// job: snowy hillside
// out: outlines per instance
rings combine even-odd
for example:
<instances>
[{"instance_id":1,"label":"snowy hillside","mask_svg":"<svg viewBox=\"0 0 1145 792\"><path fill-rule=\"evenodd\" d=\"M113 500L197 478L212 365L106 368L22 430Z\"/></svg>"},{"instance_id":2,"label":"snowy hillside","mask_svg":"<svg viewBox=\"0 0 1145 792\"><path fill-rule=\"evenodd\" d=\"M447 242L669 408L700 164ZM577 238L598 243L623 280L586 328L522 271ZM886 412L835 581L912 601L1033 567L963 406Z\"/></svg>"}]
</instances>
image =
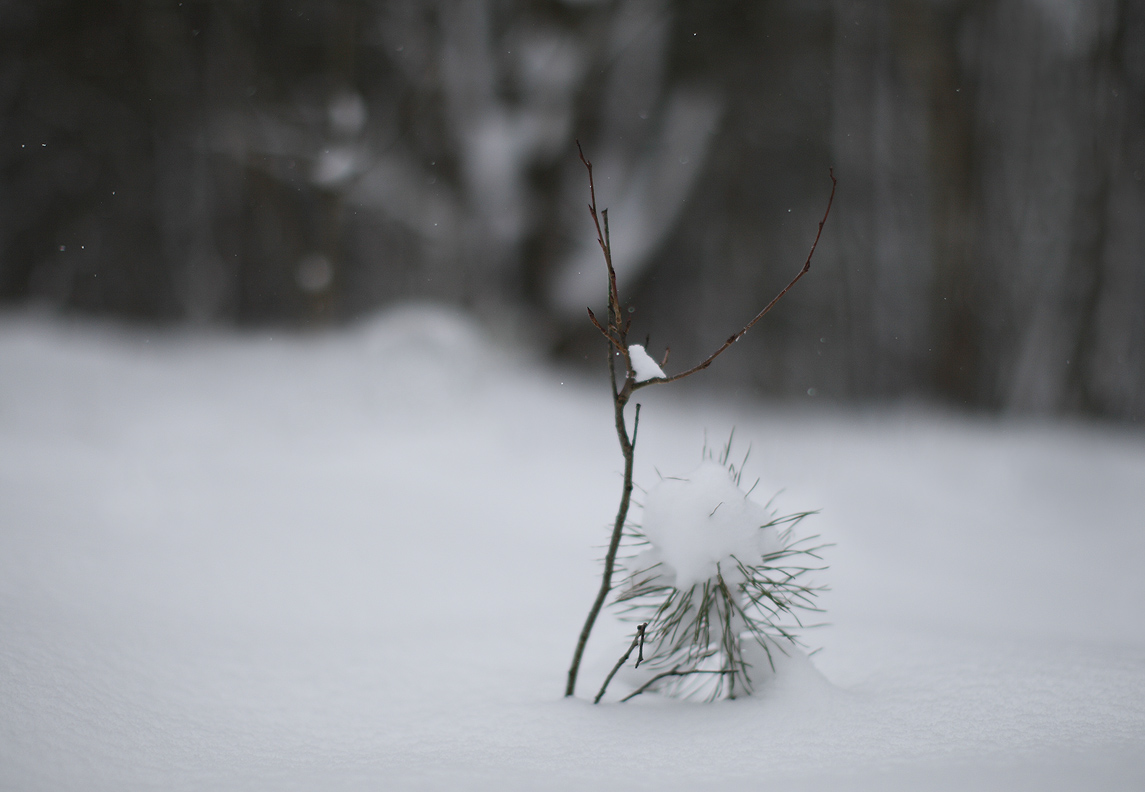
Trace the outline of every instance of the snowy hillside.
<instances>
[{"instance_id":1,"label":"snowy hillside","mask_svg":"<svg viewBox=\"0 0 1145 792\"><path fill-rule=\"evenodd\" d=\"M600 707L588 703L602 677L627 646L632 627L605 613L589 646L576 700L561 699L568 660L597 583L596 572L621 484L607 385L527 362L495 348L458 317L433 309L403 309L350 330L322 335L185 335L0 315L0 789L13 790L703 789L734 784L744 789L1145 789L1145 434L1125 427L1020 423L909 410L863 413L688 401L667 389L644 391L635 479L643 487L697 467L705 436L753 444L747 475L784 513L819 508L800 528L831 542L823 599L831 625L807 633L815 665L790 663L754 698L708 705L645 695L622 705L623 674Z\"/></svg>"}]
</instances>

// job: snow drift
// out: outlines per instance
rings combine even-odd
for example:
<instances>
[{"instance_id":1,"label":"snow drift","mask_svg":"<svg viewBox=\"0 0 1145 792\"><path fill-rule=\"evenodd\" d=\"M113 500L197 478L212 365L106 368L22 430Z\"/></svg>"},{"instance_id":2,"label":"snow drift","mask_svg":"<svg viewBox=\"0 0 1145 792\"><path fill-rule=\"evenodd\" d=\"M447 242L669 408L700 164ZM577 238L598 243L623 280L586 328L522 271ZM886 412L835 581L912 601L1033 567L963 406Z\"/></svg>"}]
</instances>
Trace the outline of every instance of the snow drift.
<instances>
[{"instance_id":1,"label":"snow drift","mask_svg":"<svg viewBox=\"0 0 1145 792\"><path fill-rule=\"evenodd\" d=\"M406 311L341 333L190 335L8 315L0 317L0 786L7 790L240 789L694 789L718 784L790 789L1132 789L1145 785L1145 534L1145 442L1136 428L1010 422L908 410L850 413L646 397L642 412L635 481L649 488L661 471L692 468L704 431L753 439L752 470L786 487L785 508L821 508L814 529L834 541L826 602L832 624L816 632L814 666L792 663L758 696L709 706L642 696L623 706L561 700L564 677L620 488L607 383L524 363L491 347L463 318L444 312ZM586 655L585 679L602 677L630 641L630 623L602 618Z\"/></svg>"}]
</instances>

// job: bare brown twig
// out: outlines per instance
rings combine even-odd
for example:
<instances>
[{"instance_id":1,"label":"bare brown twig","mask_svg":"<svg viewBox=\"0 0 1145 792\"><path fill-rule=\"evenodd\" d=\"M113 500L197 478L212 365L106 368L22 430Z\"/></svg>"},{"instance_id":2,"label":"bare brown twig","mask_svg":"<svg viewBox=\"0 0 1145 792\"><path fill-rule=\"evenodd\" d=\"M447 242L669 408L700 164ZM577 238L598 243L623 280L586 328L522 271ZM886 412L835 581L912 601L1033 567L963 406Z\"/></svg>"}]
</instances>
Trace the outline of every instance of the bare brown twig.
<instances>
[{"instance_id":1,"label":"bare brown twig","mask_svg":"<svg viewBox=\"0 0 1145 792\"><path fill-rule=\"evenodd\" d=\"M565 697L574 695L579 668L585 647L596 620L611 590L616 558L631 500L635 436L630 437L627 431L624 410L631 395L634 380L633 369L627 343L628 324L622 320L615 273L613 269L608 228L607 211L598 216L591 163L585 158L578 141L578 151L589 175L590 197L589 210L597 232L597 239L604 255L609 281L609 313L607 330L589 312L593 322L617 350L609 349L609 368L614 404L614 421L618 439L625 461L623 490L609 545L605 557L600 587L581 631L567 677ZM617 354L624 358L624 384L618 387L615 361ZM639 404L635 419L639 419Z\"/></svg>"},{"instance_id":2,"label":"bare brown twig","mask_svg":"<svg viewBox=\"0 0 1145 792\"><path fill-rule=\"evenodd\" d=\"M601 688L595 698L593 703L598 704L604 695L612 679L618 671L629 658L633 650L639 645L640 649L639 656L635 666L638 668L643 659L642 653L644 640L644 633L647 626L647 622L637 625L637 630L632 642L628 649L614 666L604 681Z\"/></svg>"},{"instance_id":3,"label":"bare brown twig","mask_svg":"<svg viewBox=\"0 0 1145 792\"><path fill-rule=\"evenodd\" d=\"M617 346L619 351L619 342L600 324L590 307L588 313L590 319L593 324L604 336L612 345Z\"/></svg>"}]
</instances>

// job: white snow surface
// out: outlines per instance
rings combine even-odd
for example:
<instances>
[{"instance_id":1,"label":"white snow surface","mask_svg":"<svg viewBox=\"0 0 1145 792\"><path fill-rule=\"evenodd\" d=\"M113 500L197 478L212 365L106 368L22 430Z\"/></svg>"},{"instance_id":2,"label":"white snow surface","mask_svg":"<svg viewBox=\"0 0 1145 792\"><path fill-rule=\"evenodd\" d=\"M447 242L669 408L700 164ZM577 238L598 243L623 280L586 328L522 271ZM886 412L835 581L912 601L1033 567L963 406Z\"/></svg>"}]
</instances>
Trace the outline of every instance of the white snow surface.
<instances>
[{"instance_id":1,"label":"white snow surface","mask_svg":"<svg viewBox=\"0 0 1145 792\"><path fill-rule=\"evenodd\" d=\"M347 331L307 335L163 332L0 314L0 790L702 789L1069 790L1145 789L1145 436L1133 427L963 417L910 407L864 411L692 400L667 388L643 395L635 481L651 488L659 470L688 470L698 462L704 434L753 442L748 474L784 485L779 512L822 508L799 527L830 540L827 606L831 625L806 634L821 651L809 661L779 664L779 675L755 697L710 705L645 695L618 705L626 683L620 674L599 707L588 701L628 643L632 625L605 611L592 638L575 701L561 699L567 665L592 596L622 482L607 382L539 365L489 345L463 318L439 309L405 308Z\"/></svg>"},{"instance_id":2,"label":"white snow surface","mask_svg":"<svg viewBox=\"0 0 1145 792\"><path fill-rule=\"evenodd\" d=\"M776 527L760 528L770 521L768 512L737 486L727 467L707 458L686 476L666 476L647 493L640 528L652 546L629 566L637 572L658 563L664 565L656 570L670 584L681 590L716 576L718 563L723 573L736 573L736 559L747 564L757 563L762 556L780 549Z\"/></svg>"},{"instance_id":3,"label":"white snow surface","mask_svg":"<svg viewBox=\"0 0 1145 792\"><path fill-rule=\"evenodd\" d=\"M634 371L636 381L641 382L656 378L662 378L666 376L659 365L650 357L642 345L632 344L627 347Z\"/></svg>"}]
</instances>

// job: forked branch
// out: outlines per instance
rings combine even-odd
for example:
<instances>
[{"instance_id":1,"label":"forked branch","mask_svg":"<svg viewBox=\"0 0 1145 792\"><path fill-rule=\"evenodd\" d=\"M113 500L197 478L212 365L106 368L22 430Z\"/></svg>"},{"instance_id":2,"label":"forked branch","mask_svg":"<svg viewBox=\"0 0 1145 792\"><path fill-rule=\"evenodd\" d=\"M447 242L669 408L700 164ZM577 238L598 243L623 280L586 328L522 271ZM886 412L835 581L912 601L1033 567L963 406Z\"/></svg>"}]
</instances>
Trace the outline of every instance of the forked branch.
<instances>
[{"instance_id":1,"label":"forked branch","mask_svg":"<svg viewBox=\"0 0 1145 792\"><path fill-rule=\"evenodd\" d=\"M618 351L620 350L620 342L607 330L599 322L591 308L587 308L590 320L593 324L604 336L611 344L617 347Z\"/></svg>"},{"instance_id":2,"label":"forked branch","mask_svg":"<svg viewBox=\"0 0 1145 792\"><path fill-rule=\"evenodd\" d=\"M609 287L609 306L612 313L610 324L620 325L620 305L616 275L613 265L609 238L607 208L602 212L603 218L603 232L602 234L601 218L598 214L595 198L595 189L592 171L592 164L584 155L578 139L577 141L578 155L588 171L590 190L590 199L589 210L596 229L598 243L602 250L607 268Z\"/></svg>"},{"instance_id":3,"label":"forked branch","mask_svg":"<svg viewBox=\"0 0 1145 792\"><path fill-rule=\"evenodd\" d=\"M637 626L637 631L629 648L617 662L607 676L594 700L593 704L598 704L603 697L612 679L618 671L628 659L635 648L639 645L640 651L635 666L637 669L643 660L643 647L645 636L645 630L648 623L646 622Z\"/></svg>"}]
</instances>

